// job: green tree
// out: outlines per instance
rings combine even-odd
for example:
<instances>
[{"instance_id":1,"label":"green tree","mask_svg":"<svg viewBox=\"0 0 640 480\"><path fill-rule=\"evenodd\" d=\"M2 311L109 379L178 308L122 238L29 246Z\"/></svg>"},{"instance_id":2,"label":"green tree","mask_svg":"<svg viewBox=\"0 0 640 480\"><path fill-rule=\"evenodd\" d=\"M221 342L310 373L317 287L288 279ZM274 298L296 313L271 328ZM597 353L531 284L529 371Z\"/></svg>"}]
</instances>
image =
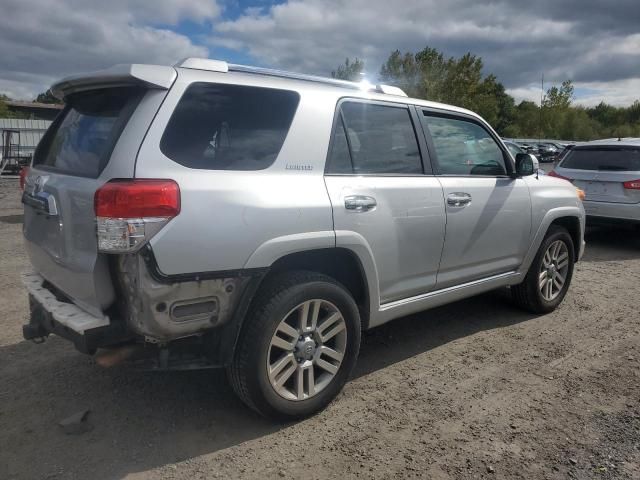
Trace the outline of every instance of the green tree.
<instances>
[{"instance_id":1,"label":"green tree","mask_svg":"<svg viewBox=\"0 0 640 480\"><path fill-rule=\"evenodd\" d=\"M401 88L410 96L455 105L476 111L486 119L501 133L507 129L513 120L515 108L513 98L506 93L504 87L493 74L483 77L483 63L481 58L469 53L459 58L445 58L442 53L432 47L427 47L414 54L410 52L403 53L398 50L392 52L381 68L379 76L382 82L392 84Z\"/></svg>"},{"instance_id":2,"label":"green tree","mask_svg":"<svg viewBox=\"0 0 640 480\"><path fill-rule=\"evenodd\" d=\"M571 80L566 80L559 86L553 85L547 91L540 106L530 101L523 101L516 105L513 97L506 93L505 88L493 74L484 74L482 59L470 52L458 58L452 57L447 58L439 51L429 46L416 53L397 50L392 52L380 68L379 77L381 82L401 87L409 96L460 106L477 112L491 124L499 134L508 137L536 138L540 137L573 140L590 140L598 138L617 136L640 136L640 99L628 107L615 107L602 102L595 107L585 108L573 105L574 88ZM331 74L334 78L357 79L364 66L362 61L346 59L344 64Z\"/></svg>"},{"instance_id":3,"label":"green tree","mask_svg":"<svg viewBox=\"0 0 640 480\"><path fill-rule=\"evenodd\" d=\"M444 91L443 102L450 104L473 110L477 109L478 97L481 93L480 85L482 80L482 60L474 55L467 53L459 59L450 58L447 63L447 73L445 79L446 88L442 87Z\"/></svg>"},{"instance_id":4,"label":"green tree","mask_svg":"<svg viewBox=\"0 0 640 480\"><path fill-rule=\"evenodd\" d=\"M331 72L331 75L333 78L351 81L361 81L361 75L364 70L364 62L356 57L352 62L349 58L346 58L344 64L339 65L337 69Z\"/></svg>"},{"instance_id":5,"label":"green tree","mask_svg":"<svg viewBox=\"0 0 640 480\"><path fill-rule=\"evenodd\" d=\"M394 85L404 90L407 95L417 98L429 98L426 94L421 82L421 77L416 60L414 55L409 52L402 54L399 50L395 50L388 58L381 68L379 76L382 83Z\"/></svg>"},{"instance_id":6,"label":"green tree","mask_svg":"<svg viewBox=\"0 0 640 480\"><path fill-rule=\"evenodd\" d=\"M46 90L48 91L38 94L34 102L52 104L62 104L62 102L51 93L51 90Z\"/></svg>"},{"instance_id":7,"label":"green tree","mask_svg":"<svg viewBox=\"0 0 640 480\"><path fill-rule=\"evenodd\" d=\"M565 80L560 87L554 86L548 89L543 99L541 108L540 121L541 130L539 135L544 138L561 138L560 132L564 130L563 125L566 120L567 113L572 104L574 92L574 88L570 80Z\"/></svg>"},{"instance_id":8,"label":"green tree","mask_svg":"<svg viewBox=\"0 0 640 480\"><path fill-rule=\"evenodd\" d=\"M539 136L540 114L540 107L533 102L529 101L523 101L515 108L514 122L517 127L517 135L511 135L515 137L534 138Z\"/></svg>"},{"instance_id":9,"label":"green tree","mask_svg":"<svg viewBox=\"0 0 640 480\"><path fill-rule=\"evenodd\" d=\"M547 90L546 94L543 100L543 106L549 108L565 109L570 107L574 96L574 88L571 80L564 80L560 87L553 86Z\"/></svg>"},{"instance_id":10,"label":"green tree","mask_svg":"<svg viewBox=\"0 0 640 480\"><path fill-rule=\"evenodd\" d=\"M440 52L433 48L425 47L423 50L415 54L415 60L420 73L420 83L421 97L435 101L443 101L446 89L446 80L448 68L448 62Z\"/></svg>"},{"instance_id":11,"label":"green tree","mask_svg":"<svg viewBox=\"0 0 640 480\"><path fill-rule=\"evenodd\" d=\"M0 94L0 118L9 118L9 111L6 102L6 101L10 99L4 94Z\"/></svg>"}]
</instances>

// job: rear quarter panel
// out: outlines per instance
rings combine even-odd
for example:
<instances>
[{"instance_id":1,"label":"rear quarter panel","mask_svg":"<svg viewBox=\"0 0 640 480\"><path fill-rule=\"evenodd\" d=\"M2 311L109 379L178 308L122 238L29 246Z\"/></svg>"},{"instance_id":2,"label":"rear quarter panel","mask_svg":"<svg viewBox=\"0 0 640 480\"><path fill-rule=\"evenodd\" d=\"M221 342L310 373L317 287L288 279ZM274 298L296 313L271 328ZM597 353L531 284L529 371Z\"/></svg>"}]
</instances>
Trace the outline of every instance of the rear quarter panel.
<instances>
[{"instance_id":1,"label":"rear quarter panel","mask_svg":"<svg viewBox=\"0 0 640 480\"><path fill-rule=\"evenodd\" d=\"M181 188L181 213L150 241L160 270L166 275L239 269L250 266L254 268L268 266L278 256L271 247L261 247L276 238L283 238L284 253L303 248L308 239L314 247L335 245L331 207L323 179L323 173L333 117L336 96L312 85L300 91L283 79L237 73L223 73L178 69L178 79L167 96L139 152L135 174L136 178L166 178L175 180ZM257 171L231 171L192 169L181 165L166 157L159 148L161 138L172 112L188 85L197 82L229 83L295 90L300 93L300 101L288 135L277 159L271 167ZM254 254L260 247L269 252ZM291 169L304 164L305 170Z\"/></svg>"}]
</instances>

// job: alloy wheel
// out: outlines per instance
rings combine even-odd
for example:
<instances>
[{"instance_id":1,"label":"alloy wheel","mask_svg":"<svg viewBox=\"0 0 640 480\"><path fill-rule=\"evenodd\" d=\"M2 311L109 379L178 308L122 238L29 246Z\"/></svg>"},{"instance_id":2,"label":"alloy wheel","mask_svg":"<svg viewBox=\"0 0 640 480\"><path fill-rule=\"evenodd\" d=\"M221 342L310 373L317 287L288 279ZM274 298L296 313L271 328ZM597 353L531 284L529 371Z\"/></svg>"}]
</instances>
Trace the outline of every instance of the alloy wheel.
<instances>
[{"instance_id":1,"label":"alloy wheel","mask_svg":"<svg viewBox=\"0 0 640 480\"><path fill-rule=\"evenodd\" d=\"M301 303L293 309L280 321L270 341L266 363L268 378L273 389L282 397L288 400L299 401L313 397L323 390L337 374L344 358L347 345L347 329L343 315L337 307L328 301L320 299L313 299Z\"/></svg>"},{"instance_id":2,"label":"alloy wheel","mask_svg":"<svg viewBox=\"0 0 640 480\"><path fill-rule=\"evenodd\" d=\"M539 275L539 289L543 297L547 301L551 301L558 297L562 290L566 281L569 268L569 251L564 241L557 240L549 245L543 257Z\"/></svg>"}]
</instances>

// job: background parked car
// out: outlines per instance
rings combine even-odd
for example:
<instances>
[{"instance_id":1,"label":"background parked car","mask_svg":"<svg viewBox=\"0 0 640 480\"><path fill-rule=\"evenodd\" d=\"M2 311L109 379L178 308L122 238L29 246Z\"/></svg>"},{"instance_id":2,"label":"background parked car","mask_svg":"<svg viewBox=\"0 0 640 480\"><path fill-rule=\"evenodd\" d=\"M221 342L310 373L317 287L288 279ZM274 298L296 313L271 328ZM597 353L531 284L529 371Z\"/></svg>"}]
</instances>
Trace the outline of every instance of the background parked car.
<instances>
[{"instance_id":1,"label":"background parked car","mask_svg":"<svg viewBox=\"0 0 640 480\"><path fill-rule=\"evenodd\" d=\"M517 154L523 153L527 153L527 152L514 142L507 140L503 140L504 143L507 148L514 159L515 159ZM543 169L537 168L537 174L540 175L546 175L546 173Z\"/></svg>"},{"instance_id":2,"label":"background parked car","mask_svg":"<svg viewBox=\"0 0 640 480\"><path fill-rule=\"evenodd\" d=\"M568 180L585 192L584 206L589 220L613 220L640 223L640 138L622 141L612 140L590 142L580 145L574 146L550 175Z\"/></svg>"},{"instance_id":3,"label":"background parked car","mask_svg":"<svg viewBox=\"0 0 640 480\"><path fill-rule=\"evenodd\" d=\"M548 143L541 143L537 145L538 151L538 157L540 162L554 162L557 158L558 153L558 149L552 144Z\"/></svg>"}]
</instances>

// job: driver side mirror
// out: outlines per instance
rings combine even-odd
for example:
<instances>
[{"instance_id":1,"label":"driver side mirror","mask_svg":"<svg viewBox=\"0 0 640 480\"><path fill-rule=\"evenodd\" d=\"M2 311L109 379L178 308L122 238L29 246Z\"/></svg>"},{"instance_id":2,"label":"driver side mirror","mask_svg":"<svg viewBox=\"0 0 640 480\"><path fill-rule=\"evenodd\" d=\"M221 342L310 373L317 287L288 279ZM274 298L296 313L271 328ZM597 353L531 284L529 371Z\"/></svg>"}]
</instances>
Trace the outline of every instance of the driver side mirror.
<instances>
[{"instance_id":1,"label":"driver side mirror","mask_svg":"<svg viewBox=\"0 0 640 480\"><path fill-rule=\"evenodd\" d=\"M536 173L539 167L539 163L537 159L534 155L525 153L518 153L515 158L516 168L516 176L520 177L532 175Z\"/></svg>"}]
</instances>

